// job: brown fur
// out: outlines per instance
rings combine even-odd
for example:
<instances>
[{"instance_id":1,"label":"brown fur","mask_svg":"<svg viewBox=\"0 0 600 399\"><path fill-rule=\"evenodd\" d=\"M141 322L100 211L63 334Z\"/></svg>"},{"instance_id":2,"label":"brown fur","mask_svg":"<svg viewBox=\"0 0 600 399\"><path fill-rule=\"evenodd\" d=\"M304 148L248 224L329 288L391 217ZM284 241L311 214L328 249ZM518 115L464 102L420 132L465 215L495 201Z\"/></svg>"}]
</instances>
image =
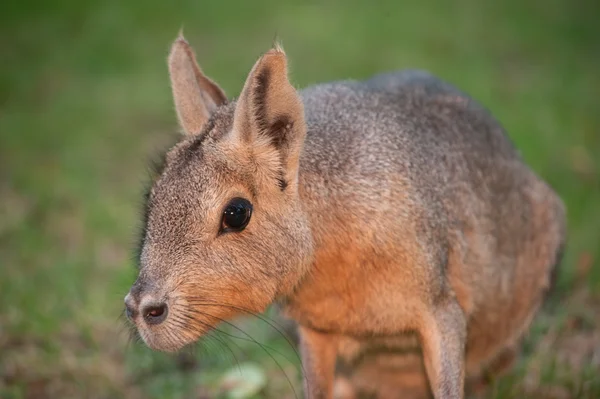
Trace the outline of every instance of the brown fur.
<instances>
[{"instance_id":1,"label":"brown fur","mask_svg":"<svg viewBox=\"0 0 600 399\"><path fill-rule=\"evenodd\" d=\"M334 82L296 91L287 79L287 57L279 46L264 54L253 67L237 101L227 102L219 87L203 75L188 44L181 36L173 45L169 62L174 99L181 127L187 135L166 156L165 167L150 191L138 278L125 302L136 311L159 301L169 305L165 321L153 326L134 313L132 317L145 342L154 349L172 351L196 340L221 321L248 312L259 312L275 301L282 303L285 313L298 322L307 398L351 397L368 393L383 398L409 397L462 398L465 378L472 380L516 353L519 342L542 301L565 238L565 210L557 194L524 164L501 127L486 110L463 93L424 72L410 71L379 75L365 82ZM244 197L253 204L252 219L242 232L220 233L222 213L231 198Z\"/></svg>"}]
</instances>

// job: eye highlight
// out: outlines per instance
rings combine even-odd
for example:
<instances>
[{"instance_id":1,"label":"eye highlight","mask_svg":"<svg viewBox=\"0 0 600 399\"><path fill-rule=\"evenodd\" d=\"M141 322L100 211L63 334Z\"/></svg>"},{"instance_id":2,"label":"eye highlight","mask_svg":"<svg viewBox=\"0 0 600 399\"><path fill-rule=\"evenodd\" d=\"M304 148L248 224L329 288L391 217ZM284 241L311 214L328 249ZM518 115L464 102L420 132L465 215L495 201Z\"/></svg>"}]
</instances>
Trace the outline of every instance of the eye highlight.
<instances>
[{"instance_id":1,"label":"eye highlight","mask_svg":"<svg viewBox=\"0 0 600 399\"><path fill-rule=\"evenodd\" d=\"M252 212L252 204L247 200L243 198L234 198L228 204L223 213L221 228L221 232L241 231L246 227L250 220Z\"/></svg>"}]
</instances>

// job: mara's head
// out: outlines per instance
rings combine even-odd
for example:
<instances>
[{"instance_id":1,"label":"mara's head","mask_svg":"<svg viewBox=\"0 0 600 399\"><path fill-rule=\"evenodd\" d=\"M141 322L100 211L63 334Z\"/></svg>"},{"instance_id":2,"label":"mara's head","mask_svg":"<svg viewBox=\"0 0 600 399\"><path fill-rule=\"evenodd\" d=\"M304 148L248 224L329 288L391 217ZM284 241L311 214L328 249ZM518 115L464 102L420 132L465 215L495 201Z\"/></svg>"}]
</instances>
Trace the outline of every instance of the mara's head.
<instances>
[{"instance_id":1,"label":"mara's head","mask_svg":"<svg viewBox=\"0 0 600 399\"><path fill-rule=\"evenodd\" d=\"M298 196L298 165L306 130L303 107L300 97L288 80L286 56L281 48L275 47L263 55L252 68L237 101L229 101L223 91L202 72L188 43L180 36L172 45L168 63L175 108L183 135L181 141L167 152L163 168L153 182L148 194L139 262L139 275L125 299L127 313L147 345L156 350L174 351L195 341L221 321L250 312L261 312L276 299L290 293L306 272L312 255L312 237Z\"/></svg>"}]
</instances>

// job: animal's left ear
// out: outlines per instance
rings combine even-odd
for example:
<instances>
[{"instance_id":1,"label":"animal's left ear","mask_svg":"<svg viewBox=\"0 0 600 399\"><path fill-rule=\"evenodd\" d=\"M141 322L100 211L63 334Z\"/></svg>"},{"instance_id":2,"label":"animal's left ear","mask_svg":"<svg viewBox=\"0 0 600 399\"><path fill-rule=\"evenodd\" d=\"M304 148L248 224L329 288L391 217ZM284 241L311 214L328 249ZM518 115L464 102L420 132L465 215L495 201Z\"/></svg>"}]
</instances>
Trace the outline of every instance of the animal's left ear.
<instances>
[{"instance_id":1,"label":"animal's left ear","mask_svg":"<svg viewBox=\"0 0 600 399\"><path fill-rule=\"evenodd\" d=\"M243 143L251 146L262 145L266 141L278 151L284 176L284 185L297 182L298 163L300 154L306 133L303 104L299 95L288 79L287 58L282 48L277 45L272 49L264 54L256 63L248 76L237 103L234 118L234 130Z\"/></svg>"},{"instance_id":2,"label":"animal's left ear","mask_svg":"<svg viewBox=\"0 0 600 399\"><path fill-rule=\"evenodd\" d=\"M194 52L181 33L172 45L168 60L168 64L173 97L180 125L185 134L191 135L198 134L214 110L220 105L224 104L227 99L225 94L219 86L205 75L197 63Z\"/></svg>"}]
</instances>

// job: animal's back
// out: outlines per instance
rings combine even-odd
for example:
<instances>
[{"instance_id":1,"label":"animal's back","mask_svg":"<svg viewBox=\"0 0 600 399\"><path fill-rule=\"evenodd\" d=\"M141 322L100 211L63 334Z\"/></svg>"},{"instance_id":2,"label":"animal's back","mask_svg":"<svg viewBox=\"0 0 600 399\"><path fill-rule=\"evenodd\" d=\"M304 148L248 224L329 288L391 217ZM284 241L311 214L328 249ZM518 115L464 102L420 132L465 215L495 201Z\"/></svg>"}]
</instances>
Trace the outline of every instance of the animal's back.
<instances>
[{"instance_id":1,"label":"animal's back","mask_svg":"<svg viewBox=\"0 0 600 399\"><path fill-rule=\"evenodd\" d=\"M481 240L495 241L492 252L515 258L524 250L527 232L544 205L555 213L557 234L563 235L563 205L552 189L533 172L523 161L501 125L484 107L452 86L424 72L409 70L376 76L363 82L346 81L315 86L302 91L308 130L304 152L301 162L301 173L308 175L304 182L311 188L325 189L332 199L356 201L358 207L388 210L387 203L417 208L433 219L428 221L444 231L452 242L456 235L474 234ZM401 209L395 209L397 218L414 217ZM458 248L459 240L450 243L453 250ZM377 220L376 213L369 216Z\"/></svg>"},{"instance_id":2,"label":"animal's back","mask_svg":"<svg viewBox=\"0 0 600 399\"><path fill-rule=\"evenodd\" d=\"M394 73L382 74L362 82L346 81L318 85L302 91L308 128L304 161L308 164L306 170L311 171L311 164L322 173L333 169L338 176L374 176L401 173L404 178L419 182L419 189L434 192L450 188L452 184L480 184L480 180L494 178L505 167L524 168L515 149L501 127L485 109L457 89L424 72L411 70Z\"/></svg>"},{"instance_id":3,"label":"animal's back","mask_svg":"<svg viewBox=\"0 0 600 399\"><path fill-rule=\"evenodd\" d=\"M467 372L477 372L503 350L512 348L535 312L549 283L549 278L564 240L564 211L562 203L552 190L524 163L502 127L485 108L452 86L424 72L406 71L375 76L364 82L346 81L315 86L302 91L308 130L300 171L316 241L330 246L347 242L368 252L390 243L400 246L410 236L432 261L438 263L470 321L467 349ZM410 268L399 261L398 268Z\"/></svg>"}]
</instances>

